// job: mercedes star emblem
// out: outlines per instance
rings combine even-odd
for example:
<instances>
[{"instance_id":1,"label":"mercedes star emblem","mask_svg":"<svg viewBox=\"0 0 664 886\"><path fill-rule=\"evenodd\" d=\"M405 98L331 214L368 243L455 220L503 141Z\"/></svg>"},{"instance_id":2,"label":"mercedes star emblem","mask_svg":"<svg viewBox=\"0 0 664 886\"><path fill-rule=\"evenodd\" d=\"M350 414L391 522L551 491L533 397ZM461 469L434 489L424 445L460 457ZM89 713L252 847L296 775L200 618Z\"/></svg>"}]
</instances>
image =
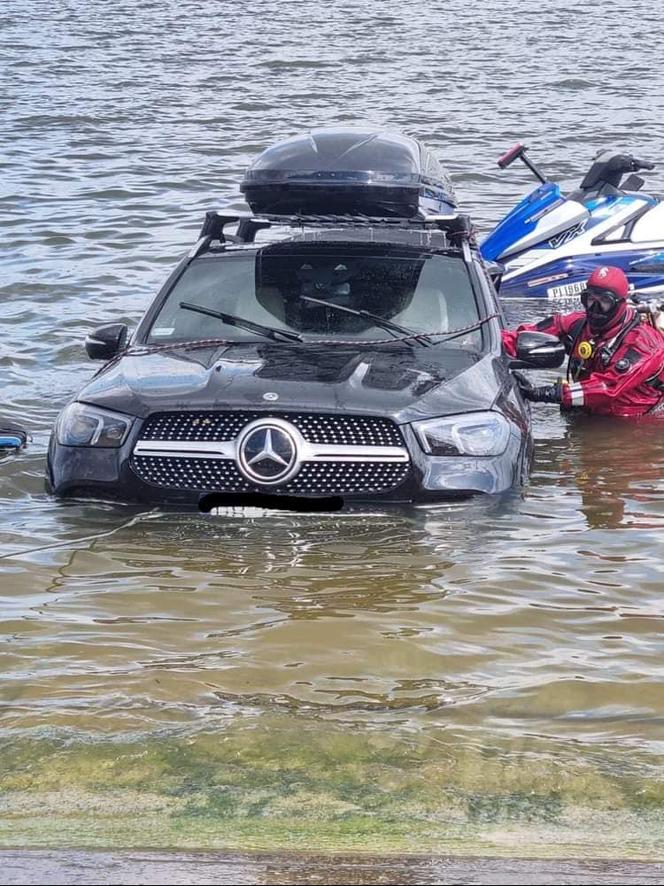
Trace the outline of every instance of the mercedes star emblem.
<instances>
[{"instance_id":1,"label":"mercedes star emblem","mask_svg":"<svg viewBox=\"0 0 664 886\"><path fill-rule=\"evenodd\" d=\"M298 443L299 433L295 427L279 419L259 419L246 426L241 433L237 442L237 464L243 475L250 481L263 485L275 485L283 483L292 477L300 467L298 456Z\"/></svg>"}]
</instances>

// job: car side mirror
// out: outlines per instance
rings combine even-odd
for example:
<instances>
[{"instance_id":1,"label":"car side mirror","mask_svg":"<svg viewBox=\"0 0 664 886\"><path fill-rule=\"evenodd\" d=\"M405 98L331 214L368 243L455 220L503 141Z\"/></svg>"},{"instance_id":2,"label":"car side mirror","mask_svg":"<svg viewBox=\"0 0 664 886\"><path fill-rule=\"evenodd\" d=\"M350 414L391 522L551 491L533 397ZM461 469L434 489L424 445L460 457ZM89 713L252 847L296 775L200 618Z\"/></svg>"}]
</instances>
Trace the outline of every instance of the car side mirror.
<instances>
[{"instance_id":1,"label":"car side mirror","mask_svg":"<svg viewBox=\"0 0 664 886\"><path fill-rule=\"evenodd\" d=\"M531 331L524 331L517 336L516 347L516 360L510 363L510 368L521 368L544 369L557 368L564 362L566 354L564 346L556 337L546 333Z\"/></svg>"},{"instance_id":2,"label":"car side mirror","mask_svg":"<svg viewBox=\"0 0 664 886\"><path fill-rule=\"evenodd\" d=\"M104 324L86 337L85 348L89 358L95 360L109 360L117 355L124 347L127 341L128 329L127 324Z\"/></svg>"}]
</instances>

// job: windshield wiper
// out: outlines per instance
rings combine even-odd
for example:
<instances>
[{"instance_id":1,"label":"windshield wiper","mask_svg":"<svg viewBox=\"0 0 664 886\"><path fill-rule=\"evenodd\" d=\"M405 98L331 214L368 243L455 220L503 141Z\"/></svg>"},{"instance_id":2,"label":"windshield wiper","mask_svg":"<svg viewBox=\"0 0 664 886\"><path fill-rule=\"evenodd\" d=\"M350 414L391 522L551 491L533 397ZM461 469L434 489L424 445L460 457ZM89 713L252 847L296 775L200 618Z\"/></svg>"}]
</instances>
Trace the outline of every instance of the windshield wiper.
<instances>
[{"instance_id":1,"label":"windshield wiper","mask_svg":"<svg viewBox=\"0 0 664 886\"><path fill-rule=\"evenodd\" d=\"M238 327L264 336L275 341L280 341L279 336L287 340L301 342L303 341L302 337L297 333L267 326L230 314L214 310L200 305L184 302L180 302L178 306L182 309L188 310L216 318L229 325Z\"/></svg>"},{"instance_id":2,"label":"windshield wiper","mask_svg":"<svg viewBox=\"0 0 664 886\"><path fill-rule=\"evenodd\" d=\"M302 295L300 298L305 301L331 308L372 321L378 326L398 335L396 337L405 336L416 341L424 347L428 347L433 344L428 336L423 333L417 333L407 328L397 324L365 310L352 308L340 305L324 300L309 296Z\"/></svg>"}]
</instances>

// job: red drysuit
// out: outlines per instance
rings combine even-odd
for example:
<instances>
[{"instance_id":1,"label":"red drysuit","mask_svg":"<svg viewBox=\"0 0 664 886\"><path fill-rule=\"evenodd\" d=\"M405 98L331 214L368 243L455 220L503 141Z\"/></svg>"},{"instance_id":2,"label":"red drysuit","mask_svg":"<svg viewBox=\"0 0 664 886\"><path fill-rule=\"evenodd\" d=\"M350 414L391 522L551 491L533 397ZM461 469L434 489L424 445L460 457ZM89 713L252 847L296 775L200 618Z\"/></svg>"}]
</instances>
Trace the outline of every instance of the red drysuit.
<instances>
[{"instance_id":1,"label":"red drysuit","mask_svg":"<svg viewBox=\"0 0 664 886\"><path fill-rule=\"evenodd\" d=\"M562 385L560 401L563 409L582 407L591 413L628 417L641 416L654 411L664 413L664 335L646 322L640 322L640 318L632 308L621 311L620 322L599 333L591 331L585 311L554 315L536 324L523 324L515 331L504 330L502 334L505 351L512 357L516 357L516 336L523 331L539 331L554 335L562 341L570 358L571 383ZM583 355L591 349L592 353L584 359Z\"/></svg>"}]
</instances>

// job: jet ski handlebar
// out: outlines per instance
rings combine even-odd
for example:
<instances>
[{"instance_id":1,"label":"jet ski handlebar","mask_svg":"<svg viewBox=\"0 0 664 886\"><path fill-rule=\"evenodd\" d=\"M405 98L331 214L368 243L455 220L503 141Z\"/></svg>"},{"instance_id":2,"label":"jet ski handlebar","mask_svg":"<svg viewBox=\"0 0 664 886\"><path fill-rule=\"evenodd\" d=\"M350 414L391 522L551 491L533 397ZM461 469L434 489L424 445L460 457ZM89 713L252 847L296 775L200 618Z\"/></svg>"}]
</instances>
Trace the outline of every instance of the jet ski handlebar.
<instances>
[{"instance_id":1,"label":"jet ski handlebar","mask_svg":"<svg viewBox=\"0 0 664 886\"><path fill-rule=\"evenodd\" d=\"M636 172L642 170L652 170L655 168L655 164L651 162L640 159L635 157L631 157L631 167L629 171Z\"/></svg>"},{"instance_id":2,"label":"jet ski handlebar","mask_svg":"<svg viewBox=\"0 0 664 886\"><path fill-rule=\"evenodd\" d=\"M644 296L631 295L629 300L632 307L640 314L656 314L664 311L664 302L660 302L657 297L649 300L644 300ZM660 300L662 296L660 292L659 296Z\"/></svg>"},{"instance_id":3,"label":"jet ski handlebar","mask_svg":"<svg viewBox=\"0 0 664 886\"><path fill-rule=\"evenodd\" d=\"M655 168L655 164L640 158L627 154L612 153L608 151L597 156L581 184L581 190L588 190L608 183L618 188L622 174L630 172L634 173L643 170L651 170ZM517 143L502 155L497 161L498 167L505 169L518 159L525 164L541 183L546 183L547 179L535 165L526 155L528 147L521 143Z\"/></svg>"},{"instance_id":4,"label":"jet ski handlebar","mask_svg":"<svg viewBox=\"0 0 664 886\"><path fill-rule=\"evenodd\" d=\"M497 161L497 165L503 169L511 165L515 160L520 159L530 170L538 178L540 182L545 183L547 179L526 155L528 147L520 143L517 143L500 157Z\"/></svg>"},{"instance_id":5,"label":"jet ski handlebar","mask_svg":"<svg viewBox=\"0 0 664 886\"><path fill-rule=\"evenodd\" d=\"M527 149L527 147L520 143L517 143L500 157L497 161L497 165L501 168L506 168L513 163L516 159L520 158Z\"/></svg>"}]
</instances>

